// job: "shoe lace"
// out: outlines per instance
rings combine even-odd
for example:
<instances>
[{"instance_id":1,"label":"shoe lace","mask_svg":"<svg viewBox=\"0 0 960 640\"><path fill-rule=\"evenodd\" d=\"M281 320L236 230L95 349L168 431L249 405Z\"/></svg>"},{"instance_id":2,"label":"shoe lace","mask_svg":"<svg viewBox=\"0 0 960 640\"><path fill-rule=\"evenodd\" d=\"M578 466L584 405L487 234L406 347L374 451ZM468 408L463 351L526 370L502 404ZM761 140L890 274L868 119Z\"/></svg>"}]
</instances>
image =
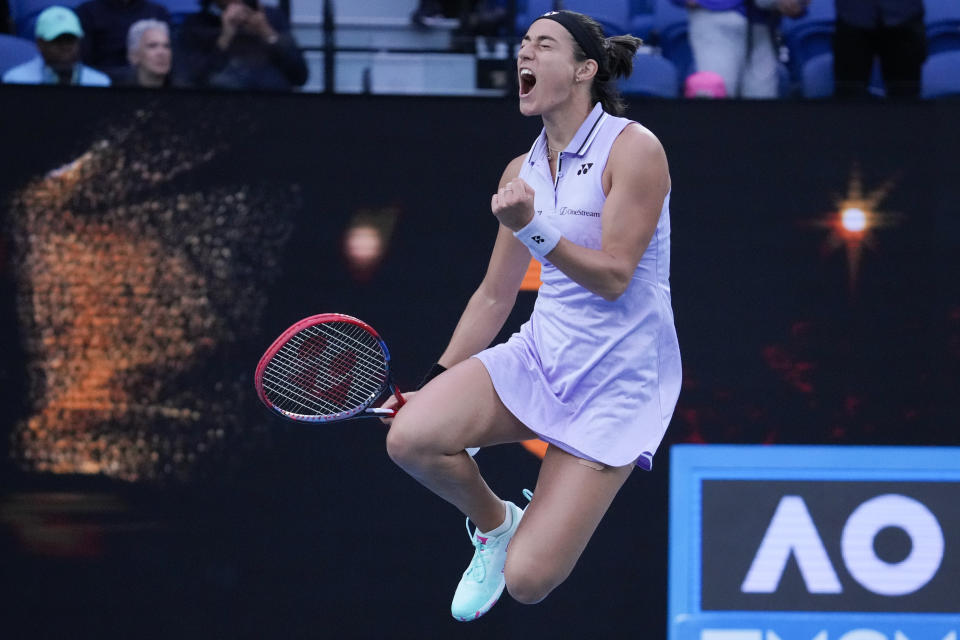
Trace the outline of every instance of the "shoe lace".
<instances>
[{"instance_id":1,"label":"shoe lace","mask_svg":"<svg viewBox=\"0 0 960 640\"><path fill-rule=\"evenodd\" d=\"M466 518L466 525L467 532L475 549L475 552L466 573L470 578L478 582L482 582L485 578L486 569L486 565L483 558L483 553L486 549L486 544L478 535L474 535L470 529L469 518Z\"/></svg>"},{"instance_id":2,"label":"shoe lace","mask_svg":"<svg viewBox=\"0 0 960 640\"><path fill-rule=\"evenodd\" d=\"M487 546L486 539L470 531L470 518L466 518L467 535L475 550L469 567L467 567L466 575L470 576L470 579L482 582L487 575L487 564L484 560L484 556L483 552L487 550ZM533 498L533 492L528 489L523 489L523 496L529 503Z\"/></svg>"},{"instance_id":3,"label":"shoe lace","mask_svg":"<svg viewBox=\"0 0 960 640\"><path fill-rule=\"evenodd\" d=\"M482 582L485 578L486 568L483 553L486 549L486 542L473 532L471 532L469 518L466 518L465 523L467 532L471 542L475 548L475 552L466 573L472 579L478 582ZM532 501L533 496L533 492L528 489L523 489L522 494L528 502Z\"/></svg>"}]
</instances>

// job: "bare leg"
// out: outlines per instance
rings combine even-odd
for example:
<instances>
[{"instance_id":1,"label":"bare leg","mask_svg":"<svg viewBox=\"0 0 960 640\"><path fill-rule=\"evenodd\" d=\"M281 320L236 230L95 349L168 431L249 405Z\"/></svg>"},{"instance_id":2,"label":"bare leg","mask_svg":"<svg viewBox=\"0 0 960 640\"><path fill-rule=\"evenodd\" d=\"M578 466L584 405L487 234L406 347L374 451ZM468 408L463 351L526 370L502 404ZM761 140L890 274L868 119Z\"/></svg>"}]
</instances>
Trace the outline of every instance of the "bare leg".
<instances>
[{"instance_id":1,"label":"bare leg","mask_svg":"<svg viewBox=\"0 0 960 640\"><path fill-rule=\"evenodd\" d=\"M601 470L586 466L581 460L551 445L544 458L533 498L510 545L504 572L509 593L517 601L530 604L539 602L568 577L613 499L635 466L605 467Z\"/></svg>"},{"instance_id":2,"label":"bare leg","mask_svg":"<svg viewBox=\"0 0 960 640\"><path fill-rule=\"evenodd\" d=\"M463 450L467 447L485 446L518 441L536 437L505 408L495 390L485 367L479 360L471 358L455 366L431 382L405 405L394 420L387 437L387 451L391 458L409 474L429 489L461 510L482 531L490 531L503 522L505 517L504 505L484 481L474 460Z\"/></svg>"}]
</instances>

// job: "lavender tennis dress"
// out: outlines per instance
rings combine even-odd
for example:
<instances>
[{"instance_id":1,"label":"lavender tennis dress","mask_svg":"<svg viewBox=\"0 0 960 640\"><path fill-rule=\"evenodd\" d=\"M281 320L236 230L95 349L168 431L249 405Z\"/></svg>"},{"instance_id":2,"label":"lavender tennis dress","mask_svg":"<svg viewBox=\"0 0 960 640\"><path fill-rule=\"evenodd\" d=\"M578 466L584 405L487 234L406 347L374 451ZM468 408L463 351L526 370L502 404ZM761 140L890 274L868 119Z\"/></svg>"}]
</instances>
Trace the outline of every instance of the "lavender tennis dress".
<instances>
[{"instance_id":1,"label":"lavender tennis dress","mask_svg":"<svg viewBox=\"0 0 960 640\"><path fill-rule=\"evenodd\" d=\"M616 467L634 462L648 471L676 406L681 380L681 363L669 288L670 233L669 194L664 201L656 230L624 294L612 303L578 285L544 259L541 286L531 318L508 341L476 354L491 376L496 391L508 410L542 439L578 457ZM601 214L605 199L601 179L613 141L631 121L605 113L598 103L560 156L556 182L550 176L545 132L534 142L519 175L535 189L535 214L547 216L568 240L592 249L601 249Z\"/></svg>"}]
</instances>

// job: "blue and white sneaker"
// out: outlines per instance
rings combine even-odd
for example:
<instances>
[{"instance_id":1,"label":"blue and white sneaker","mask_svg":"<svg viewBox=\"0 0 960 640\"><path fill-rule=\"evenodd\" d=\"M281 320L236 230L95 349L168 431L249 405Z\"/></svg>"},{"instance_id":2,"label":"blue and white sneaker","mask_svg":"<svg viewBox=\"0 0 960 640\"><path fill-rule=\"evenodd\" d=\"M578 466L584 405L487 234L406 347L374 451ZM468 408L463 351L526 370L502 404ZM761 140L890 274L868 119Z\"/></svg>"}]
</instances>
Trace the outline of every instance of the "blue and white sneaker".
<instances>
[{"instance_id":1,"label":"blue and white sneaker","mask_svg":"<svg viewBox=\"0 0 960 640\"><path fill-rule=\"evenodd\" d=\"M504 569L508 546L523 516L523 510L511 502L505 501L506 507L511 511L512 519L510 529L496 536L482 536L476 531L470 532L469 517L466 522L467 531L475 550L472 560L458 584L451 606L451 612L454 618L460 621L472 621L487 613L497 602L505 587ZM529 501L532 494L527 490L523 492Z\"/></svg>"}]
</instances>

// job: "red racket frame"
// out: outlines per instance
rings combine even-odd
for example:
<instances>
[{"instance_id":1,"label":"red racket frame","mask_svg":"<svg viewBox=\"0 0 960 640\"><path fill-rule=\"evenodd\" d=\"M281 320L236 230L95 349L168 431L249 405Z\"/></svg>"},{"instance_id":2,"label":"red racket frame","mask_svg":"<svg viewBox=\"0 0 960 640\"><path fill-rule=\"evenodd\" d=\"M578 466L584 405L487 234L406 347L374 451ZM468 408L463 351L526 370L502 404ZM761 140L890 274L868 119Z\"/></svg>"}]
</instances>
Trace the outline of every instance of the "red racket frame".
<instances>
[{"instance_id":1,"label":"red racket frame","mask_svg":"<svg viewBox=\"0 0 960 640\"><path fill-rule=\"evenodd\" d=\"M354 317L343 314L327 313L312 316L302 319L283 332L269 347L259 361L255 372L254 383L259 398L268 408L285 418L298 422L323 423L333 422L362 417L389 417L395 415L396 410L369 407L389 388L398 400L397 410L405 404L404 398L392 380L390 352L381 336L368 324ZM294 335L309 327L334 321L352 324L366 331L378 341L384 353L386 362L386 379L379 394L368 402L350 410L334 414L318 416L292 413L278 407L267 399L263 384L263 376L267 364Z\"/></svg>"}]
</instances>

